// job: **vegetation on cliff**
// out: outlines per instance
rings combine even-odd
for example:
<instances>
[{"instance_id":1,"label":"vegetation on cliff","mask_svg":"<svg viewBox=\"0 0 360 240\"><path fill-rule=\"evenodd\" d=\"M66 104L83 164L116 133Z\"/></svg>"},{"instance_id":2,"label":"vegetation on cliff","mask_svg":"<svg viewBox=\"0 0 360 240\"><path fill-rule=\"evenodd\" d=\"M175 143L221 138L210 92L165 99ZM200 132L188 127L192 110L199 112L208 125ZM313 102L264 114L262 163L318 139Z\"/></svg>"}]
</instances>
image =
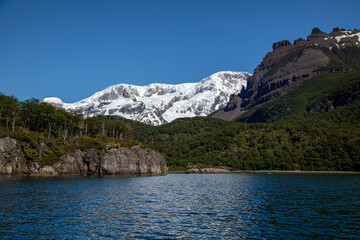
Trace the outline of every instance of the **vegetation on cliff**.
<instances>
[{"instance_id":1,"label":"vegetation on cliff","mask_svg":"<svg viewBox=\"0 0 360 240\"><path fill-rule=\"evenodd\" d=\"M100 116L92 118L85 118L80 114L73 112L68 112L64 110L45 103L41 103L36 99L30 99L23 102L19 101L16 97L0 94L0 137L10 136L21 141L23 150L27 159L27 163L38 162L41 166L50 165L58 161L61 156L72 150L77 149L83 150L91 148L100 150L109 147L129 147L141 144L131 141L129 123L118 118Z\"/></svg>"}]
</instances>

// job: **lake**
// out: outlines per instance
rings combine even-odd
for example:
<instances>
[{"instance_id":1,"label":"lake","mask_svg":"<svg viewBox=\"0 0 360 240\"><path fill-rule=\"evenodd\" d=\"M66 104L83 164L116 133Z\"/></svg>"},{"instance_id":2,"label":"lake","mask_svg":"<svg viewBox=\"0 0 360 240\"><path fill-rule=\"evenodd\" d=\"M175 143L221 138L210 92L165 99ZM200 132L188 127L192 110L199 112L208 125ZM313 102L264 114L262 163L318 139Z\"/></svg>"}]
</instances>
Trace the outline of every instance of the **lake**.
<instances>
[{"instance_id":1,"label":"lake","mask_svg":"<svg viewBox=\"0 0 360 240\"><path fill-rule=\"evenodd\" d=\"M0 239L175 239L235 239L244 238L269 239L317 239L360 238L360 174L244 174L200 175L171 174L164 176L88 177L0 177Z\"/></svg>"}]
</instances>

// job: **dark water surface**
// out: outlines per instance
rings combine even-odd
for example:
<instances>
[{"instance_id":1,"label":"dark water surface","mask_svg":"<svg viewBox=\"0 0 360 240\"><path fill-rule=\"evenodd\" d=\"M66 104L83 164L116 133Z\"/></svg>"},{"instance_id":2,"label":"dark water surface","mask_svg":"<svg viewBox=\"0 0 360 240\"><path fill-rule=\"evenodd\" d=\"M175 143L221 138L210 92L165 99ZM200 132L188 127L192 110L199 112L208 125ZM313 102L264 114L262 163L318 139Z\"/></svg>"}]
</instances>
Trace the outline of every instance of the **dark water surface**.
<instances>
[{"instance_id":1,"label":"dark water surface","mask_svg":"<svg viewBox=\"0 0 360 240\"><path fill-rule=\"evenodd\" d=\"M0 239L164 239L237 239L241 238L280 239L360 239L360 174L241 174L219 175L193 175L172 174L165 176L99 177L61 177L57 178L31 177L0 177Z\"/></svg>"}]
</instances>

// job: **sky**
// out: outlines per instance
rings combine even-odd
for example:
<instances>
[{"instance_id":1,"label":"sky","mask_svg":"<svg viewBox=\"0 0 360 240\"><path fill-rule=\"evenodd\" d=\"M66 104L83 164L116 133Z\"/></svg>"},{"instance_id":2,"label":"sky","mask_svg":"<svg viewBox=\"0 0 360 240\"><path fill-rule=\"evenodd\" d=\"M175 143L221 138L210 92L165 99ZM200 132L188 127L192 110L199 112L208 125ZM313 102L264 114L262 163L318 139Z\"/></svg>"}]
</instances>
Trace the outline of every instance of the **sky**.
<instances>
[{"instance_id":1,"label":"sky","mask_svg":"<svg viewBox=\"0 0 360 240\"><path fill-rule=\"evenodd\" d=\"M46 97L59 97L65 102L75 102L90 96L94 93L114 84L123 83L138 85L147 85L151 83L164 83L175 84L198 81L219 71L246 71L251 73L272 48L272 43L286 39L292 41L300 37L306 38L314 27L318 27L323 31L329 33L335 27L349 29L360 28L360 0L325 1L309 0L296 1L210 0L77 0L0 0L0 92L15 96L21 101L33 97L41 100Z\"/></svg>"}]
</instances>

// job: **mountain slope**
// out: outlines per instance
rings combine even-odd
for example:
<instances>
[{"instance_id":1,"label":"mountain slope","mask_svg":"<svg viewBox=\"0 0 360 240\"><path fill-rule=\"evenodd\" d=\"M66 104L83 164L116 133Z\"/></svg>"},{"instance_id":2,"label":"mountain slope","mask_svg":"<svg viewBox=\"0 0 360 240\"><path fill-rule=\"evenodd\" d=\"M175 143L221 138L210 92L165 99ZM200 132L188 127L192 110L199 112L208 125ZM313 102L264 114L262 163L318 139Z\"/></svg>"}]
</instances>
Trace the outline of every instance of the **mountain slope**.
<instances>
[{"instance_id":1,"label":"mountain slope","mask_svg":"<svg viewBox=\"0 0 360 240\"><path fill-rule=\"evenodd\" d=\"M328 112L341 106L350 105L360 100L360 71L350 71L352 72L340 73L332 73L319 75L290 92L268 102L258 105L236 118L235 121L251 123L263 122L290 121L294 119L298 120L307 117L323 112Z\"/></svg>"},{"instance_id":2,"label":"mountain slope","mask_svg":"<svg viewBox=\"0 0 360 240\"><path fill-rule=\"evenodd\" d=\"M360 71L352 71L318 75L290 92L270 101L256 106L239 117L238 122L206 117L207 118L178 119L164 126L153 127L142 124L133 126L133 137L164 155L172 169L184 169L193 167L226 166L233 169L250 170L321 170L360 171L360 126L359 122L360 110Z\"/></svg>"},{"instance_id":3,"label":"mountain slope","mask_svg":"<svg viewBox=\"0 0 360 240\"><path fill-rule=\"evenodd\" d=\"M207 117L181 118L160 126L152 126L139 122L113 116L101 116L84 118L80 115L60 108L56 108L35 99L20 102L14 97L0 95L0 137L10 136L22 142L26 156L30 160L45 165L51 164L66 152L76 149L97 149L99 153L110 146L121 146L128 147L139 145L156 150L166 158L168 166L175 170L198 167L224 166L236 170L323 170L360 171L360 81L358 36L352 32L339 31L332 32L334 47L328 47L312 44L309 48L329 58L328 64L317 67L310 73L314 75L305 79L297 78L293 80L302 82L293 89L287 90L278 85L268 92L256 91L269 96L273 95L271 100L261 103L261 97L253 99L258 103L238 118L240 122L223 120ZM103 106L100 110L109 111L108 106L118 99L132 101L131 95L138 99L148 99L169 96L167 92L163 94L164 88L154 86L138 87L120 84L97 94L87 100L91 103L96 100L98 105ZM193 90L204 100L206 96L210 96L210 104L213 99L209 92L216 92L218 88L228 82L229 77L223 77L223 81L217 77L211 77L199 83L200 87ZM289 56L276 63L275 70L267 75L275 74L280 69L294 70L295 59L299 59L301 53L293 58ZM327 43L329 35L314 30L310 40L316 37L322 38ZM66 106L59 98L50 99L53 105ZM182 85L181 89L174 88L174 92L192 92ZM239 106L227 104L226 110L230 111ZM275 97L276 89L284 90L280 97ZM237 96L242 102L246 90ZM266 82L258 81L259 87L266 86ZM277 43L284 49L288 43ZM342 38L343 34L349 37ZM148 92L147 98L144 92Z\"/></svg>"},{"instance_id":4,"label":"mountain slope","mask_svg":"<svg viewBox=\"0 0 360 240\"><path fill-rule=\"evenodd\" d=\"M293 44L286 40L280 41L273 44L273 51L267 54L259 66L254 71L254 75L249 78L247 88L239 94L233 96L226 107L222 110L217 112L213 116L221 119L230 120L235 118L257 105L278 97L298 87L306 81L319 74L331 72L344 72L359 69L360 65L360 30L348 31L341 29L335 29L329 34L322 32L317 28L314 28L311 34L305 39L296 39Z\"/></svg>"},{"instance_id":5,"label":"mountain slope","mask_svg":"<svg viewBox=\"0 0 360 240\"><path fill-rule=\"evenodd\" d=\"M315 113L304 118L296 118L270 123L252 123L230 122L214 118L202 117L178 119L168 124L156 127L140 124L133 126L134 138L164 155L170 168L174 170L180 170L193 167L227 166L235 170L265 170L346 171L360 171L360 127L359 123L360 101L356 101L352 104L341 106L328 112Z\"/></svg>"},{"instance_id":6,"label":"mountain slope","mask_svg":"<svg viewBox=\"0 0 360 240\"><path fill-rule=\"evenodd\" d=\"M163 153L172 169L182 169L191 167L226 166L235 169L259 170L263 169L282 170L323 170L360 171L360 127L359 123L360 105L360 64L359 31L348 31L335 29L329 35L315 28L307 40L296 40L294 45L287 41L282 41L274 44L274 51L266 56L253 75L248 81L248 88L239 94L232 95L232 99L225 108L215 112L212 116L224 118L230 116L238 121L224 121L214 118L178 119L172 123L154 128L142 125L134 126L134 138Z\"/></svg>"},{"instance_id":7,"label":"mountain slope","mask_svg":"<svg viewBox=\"0 0 360 240\"><path fill-rule=\"evenodd\" d=\"M235 72L226 71L216 73L204 79L197 83L187 83L176 85L154 83L147 86L137 86L126 84L120 84L109 87L102 91L96 93L90 97L72 104L64 103L59 98L45 98L43 101L68 110L73 110L81 113L86 116L107 115L121 116L125 118L142 122L152 125L160 125L181 117L205 116L225 106L229 100L231 94L238 93L247 86L247 79L251 74L244 72Z\"/></svg>"}]
</instances>

